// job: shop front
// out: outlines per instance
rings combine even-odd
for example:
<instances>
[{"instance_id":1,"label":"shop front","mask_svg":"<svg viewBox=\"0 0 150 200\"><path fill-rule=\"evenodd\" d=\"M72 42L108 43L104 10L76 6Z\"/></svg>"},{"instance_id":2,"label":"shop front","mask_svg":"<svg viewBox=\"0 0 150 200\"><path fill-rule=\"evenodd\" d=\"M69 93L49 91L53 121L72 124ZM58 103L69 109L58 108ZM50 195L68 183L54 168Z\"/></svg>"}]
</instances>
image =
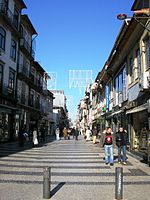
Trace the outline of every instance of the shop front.
<instances>
[{"instance_id":1,"label":"shop front","mask_svg":"<svg viewBox=\"0 0 150 200\"><path fill-rule=\"evenodd\" d=\"M138 152L142 155L147 158L149 149L148 148L148 143L150 134L149 133L149 116L147 104L148 105L147 103L140 106L134 108L129 111L127 111L127 114L131 116L129 116L130 121L129 122L131 126L130 125L131 137L131 150Z\"/></svg>"},{"instance_id":2,"label":"shop front","mask_svg":"<svg viewBox=\"0 0 150 200\"><path fill-rule=\"evenodd\" d=\"M0 142L6 142L12 140L13 140L14 136L14 126L13 128L14 124L13 122L14 120L14 111L11 109L3 107L0 107Z\"/></svg>"}]
</instances>

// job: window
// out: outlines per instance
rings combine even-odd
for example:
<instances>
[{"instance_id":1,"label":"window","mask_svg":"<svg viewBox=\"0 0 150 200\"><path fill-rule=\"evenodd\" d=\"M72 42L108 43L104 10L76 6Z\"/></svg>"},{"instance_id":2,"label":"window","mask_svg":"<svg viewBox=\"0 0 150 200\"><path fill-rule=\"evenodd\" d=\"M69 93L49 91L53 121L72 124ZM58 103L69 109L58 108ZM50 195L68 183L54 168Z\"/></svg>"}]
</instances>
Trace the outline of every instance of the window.
<instances>
[{"instance_id":1,"label":"window","mask_svg":"<svg viewBox=\"0 0 150 200\"><path fill-rule=\"evenodd\" d=\"M147 39L145 42L146 50L146 68L147 70L150 66L150 37L148 38Z\"/></svg>"},{"instance_id":2,"label":"window","mask_svg":"<svg viewBox=\"0 0 150 200\"><path fill-rule=\"evenodd\" d=\"M132 58L131 57L129 62L130 76L130 82L131 84L134 80L134 59Z\"/></svg>"},{"instance_id":3,"label":"window","mask_svg":"<svg viewBox=\"0 0 150 200\"><path fill-rule=\"evenodd\" d=\"M30 90L29 105L29 106L33 106L34 104L34 91Z\"/></svg>"},{"instance_id":4,"label":"window","mask_svg":"<svg viewBox=\"0 0 150 200\"><path fill-rule=\"evenodd\" d=\"M137 60L136 66L137 64L136 69L136 77L139 77L140 79L141 73L141 57L140 50L139 48L136 52L136 62Z\"/></svg>"},{"instance_id":5,"label":"window","mask_svg":"<svg viewBox=\"0 0 150 200\"><path fill-rule=\"evenodd\" d=\"M123 85L123 80L122 73L120 73L118 78L119 80L118 79L119 83L118 89L120 93L121 91L122 93Z\"/></svg>"},{"instance_id":6,"label":"window","mask_svg":"<svg viewBox=\"0 0 150 200\"><path fill-rule=\"evenodd\" d=\"M114 99L115 105L117 105L121 103L122 103L123 99L123 75L121 71L120 75L119 73L115 79L115 83L114 86L115 90Z\"/></svg>"},{"instance_id":7,"label":"window","mask_svg":"<svg viewBox=\"0 0 150 200\"><path fill-rule=\"evenodd\" d=\"M119 87L119 80L118 75L115 79L114 86L115 90L113 91L115 92L114 97L114 104L115 106L118 105L118 101Z\"/></svg>"},{"instance_id":8,"label":"window","mask_svg":"<svg viewBox=\"0 0 150 200\"><path fill-rule=\"evenodd\" d=\"M3 66L0 62L0 92L2 88L2 84L3 82L2 83L3 79Z\"/></svg>"},{"instance_id":9,"label":"window","mask_svg":"<svg viewBox=\"0 0 150 200\"><path fill-rule=\"evenodd\" d=\"M18 29L18 23L19 17L19 13L15 8L14 12L13 23L16 29Z\"/></svg>"},{"instance_id":10,"label":"window","mask_svg":"<svg viewBox=\"0 0 150 200\"><path fill-rule=\"evenodd\" d=\"M16 50L17 46L15 40L13 40L12 39L11 44L10 56L15 62L16 58L16 52L17 48Z\"/></svg>"},{"instance_id":11,"label":"window","mask_svg":"<svg viewBox=\"0 0 150 200\"><path fill-rule=\"evenodd\" d=\"M10 68L9 73L9 79L8 86L10 89L14 90L15 78L15 71L14 70Z\"/></svg>"},{"instance_id":12,"label":"window","mask_svg":"<svg viewBox=\"0 0 150 200\"><path fill-rule=\"evenodd\" d=\"M123 69L123 101L126 101L127 99L127 87L126 89L127 82L126 77L127 79L126 70L126 65Z\"/></svg>"},{"instance_id":13,"label":"window","mask_svg":"<svg viewBox=\"0 0 150 200\"><path fill-rule=\"evenodd\" d=\"M1 12L6 14L8 9L8 0L0 0L0 10Z\"/></svg>"},{"instance_id":14,"label":"window","mask_svg":"<svg viewBox=\"0 0 150 200\"><path fill-rule=\"evenodd\" d=\"M4 50L5 50L5 44L6 36L6 32L1 26L0 28L0 48Z\"/></svg>"}]
</instances>

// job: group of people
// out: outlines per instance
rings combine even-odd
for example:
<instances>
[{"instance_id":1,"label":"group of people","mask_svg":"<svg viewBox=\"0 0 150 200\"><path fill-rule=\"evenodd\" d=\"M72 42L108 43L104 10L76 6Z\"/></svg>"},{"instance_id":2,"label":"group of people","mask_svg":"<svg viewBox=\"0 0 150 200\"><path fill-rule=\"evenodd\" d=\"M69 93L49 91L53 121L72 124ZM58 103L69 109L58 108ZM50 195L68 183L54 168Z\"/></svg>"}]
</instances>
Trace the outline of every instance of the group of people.
<instances>
[{"instance_id":1,"label":"group of people","mask_svg":"<svg viewBox=\"0 0 150 200\"><path fill-rule=\"evenodd\" d=\"M56 139L56 140L60 140L61 139L61 135L66 141L66 139L70 139L71 134L75 140L78 140L79 132L78 128L70 128L64 127L62 131L62 134L60 129L58 126L55 131Z\"/></svg>"},{"instance_id":2,"label":"group of people","mask_svg":"<svg viewBox=\"0 0 150 200\"><path fill-rule=\"evenodd\" d=\"M118 152L118 163L121 163L122 161L122 164L126 165L126 161L127 157L126 156L126 149L128 141L127 134L127 133L122 126L119 126L119 127L118 131L114 134L111 129L110 127L107 127L105 131L101 134L100 139L101 147L104 147L105 157L105 161L106 165L109 164L112 166L113 166L114 162L114 155L113 151L114 145L117 146ZM84 139L85 137L86 141L93 141L93 144L96 144L96 139L98 135L97 127L95 125L91 131L89 127L85 130Z\"/></svg>"},{"instance_id":3,"label":"group of people","mask_svg":"<svg viewBox=\"0 0 150 200\"><path fill-rule=\"evenodd\" d=\"M105 165L110 164L112 167L114 163L114 158L113 149L114 145L116 145L118 150L118 163L121 163L122 161L122 164L126 165L126 159L127 161L126 152L127 144L128 142L127 133L121 125L115 135L113 133L110 127L107 127L105 132L103 134L103 139L102 143L104 148L105 154Z\"/></svg>"},{"instance_id":4,"label":"group of people","mask_svg":"<svg viewBox=\"0 0 150 200\"><path fill-rule=\"evenodd\" d=\"M37 147L39 144L39 135L38 130L35 126L32 132L28 133L27 132L24 126L19 132L18 137L19 141L19 145L20 147L24 146L24 142L30 140L31 138L33 145L33 147ZM45 140L45 130L43 126L42 126L39 131L40 133L40 137L42 142L46 141Z\"/></svg>"},{"instance_id":5,"label":"group of people","mask_svg":"<svg viewBox=\"0 0 150 200\"><path fill-rule=\"evenodd\" d=\"M91 130L89 126L84 132L84 139L85 137L86 141L90 141L93 140L93 144L96 144L96 139L98 134L97 129L97 128L95 125L92 131Z\"/></svg>"}]
</instances>

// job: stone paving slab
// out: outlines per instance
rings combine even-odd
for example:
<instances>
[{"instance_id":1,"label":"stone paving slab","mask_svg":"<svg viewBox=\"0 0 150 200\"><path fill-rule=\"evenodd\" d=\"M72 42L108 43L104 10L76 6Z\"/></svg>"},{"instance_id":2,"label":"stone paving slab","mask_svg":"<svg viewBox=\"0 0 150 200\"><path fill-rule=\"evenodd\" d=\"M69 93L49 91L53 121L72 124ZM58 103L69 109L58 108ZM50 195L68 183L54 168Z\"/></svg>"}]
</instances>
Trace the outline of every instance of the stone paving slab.
<instances>
[{"instance_id":1,"label":"stone paving slab","mask_svg":"<svg viewBox=\"0 0 150 200\"><path fill-rule=\"evenodd\" d=\"M7 144L0 146L0 200L42 200L43 180L43 166L50 166L52 171L51 184L51 200L95 200L106 199L110 200L115 198L115 171L116 167L122 167L124 175L123 177L124 183L123 187L124 189L124 200L136 199L137 200L149 200L150 194L150 169L148 165L140 162L140 160L128 154L128 162L126 166L118 164L116 159L114 166L105 165L103 158L104 156L104 149L99 147L99 143L93 146L92 142L87 142L80 136L78 141L72 140L74 139L69 140L51 141L41 145L39 148L32 148L29 143L27 148L20 148L16 145L10 144L12 145ZM116 148L114 152L116 158L117 153Z\"/></svg>"}]
</instances>

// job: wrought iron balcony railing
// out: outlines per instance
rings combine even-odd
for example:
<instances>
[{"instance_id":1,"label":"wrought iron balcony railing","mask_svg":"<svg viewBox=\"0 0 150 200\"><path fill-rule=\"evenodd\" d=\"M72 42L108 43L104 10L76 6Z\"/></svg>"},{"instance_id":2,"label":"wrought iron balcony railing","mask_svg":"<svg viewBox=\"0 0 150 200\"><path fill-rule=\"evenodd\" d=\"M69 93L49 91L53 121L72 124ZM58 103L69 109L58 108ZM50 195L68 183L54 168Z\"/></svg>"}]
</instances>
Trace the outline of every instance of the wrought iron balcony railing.
<instances>
[{"instance_id":1,"label":"wrought iron balcony railing","mask_svg":"<svg viewBox=\"0 0 150 200\"><path fill-rule=\"evenodd\" d=\"M31 53L31 45L24 39L26 38L21 38L20 41L20 46L26 49L29 54Z\"/></svg>"},{"instance_id":2,"label":"wrought iron balcony railing","mask_svg":"<svg viewBox=\"0 0 150 200\"><path fill-rule=\"evenodd\" d=\"M0 6L0 14L4 15L6 18L11 24L14 29L14 26L16 30L19 31L19 27L18 29L19 25L18 16L13 14L11 10L9 9L5 3L1 3Z\"/></svg>"}]
</instances>

